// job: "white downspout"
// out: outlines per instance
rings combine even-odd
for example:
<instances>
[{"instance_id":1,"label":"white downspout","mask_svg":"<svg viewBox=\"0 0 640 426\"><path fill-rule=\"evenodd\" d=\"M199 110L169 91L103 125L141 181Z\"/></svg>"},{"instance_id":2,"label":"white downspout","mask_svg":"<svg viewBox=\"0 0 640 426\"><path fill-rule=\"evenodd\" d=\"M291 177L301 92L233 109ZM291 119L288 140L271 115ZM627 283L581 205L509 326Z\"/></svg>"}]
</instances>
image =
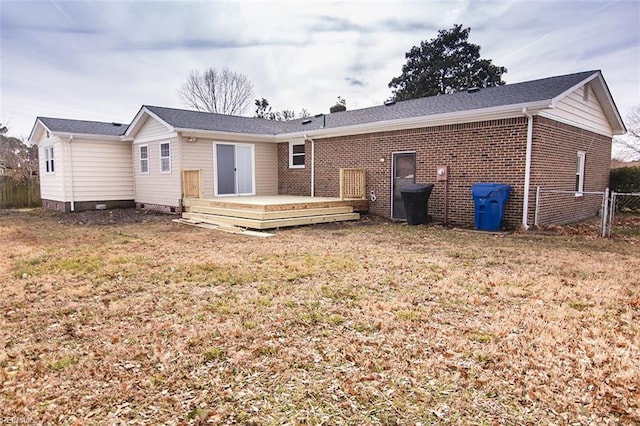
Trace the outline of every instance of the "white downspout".
<instances>
[{"instance_id":1,"label":"white downspout","mask_svg":"<svg viewBox=\"0 0 640 426\"><path fill-rule=\"evenodd\" d=\"M72 147L73 135L70 134L68 144L69 142L69 167L70 189L70 210L75 212L74 190L73 183L73 166Z\"/></svg>"},{"instance_id":2,"label":"white downspout","mask_svg":"<svg viewBox=\"0 0 640 426\"><path fill-rule=\"evenodd\" d=\"M311 179L310 186L311 184L310 192L310 196L314 198L315 190L315 143L313 139L308 137L306 134L304 135L305 141L307 140L311 142Z\"/></svg>"},{"instance_id":3,"label":"white downspout","mask_svg":"<svg viewBox=\"0 0 640 426\"><path fill-rule=\"evenodd\" d=\"M528 118L527 131L526 161L525 166L524 186L523 203L522 225L525 230L529 230L528 219L529 203L530 185L532 153L533 125L533 116L529 114L526 107L524 107L521 112Z\"/></svg>"}]
</instances>

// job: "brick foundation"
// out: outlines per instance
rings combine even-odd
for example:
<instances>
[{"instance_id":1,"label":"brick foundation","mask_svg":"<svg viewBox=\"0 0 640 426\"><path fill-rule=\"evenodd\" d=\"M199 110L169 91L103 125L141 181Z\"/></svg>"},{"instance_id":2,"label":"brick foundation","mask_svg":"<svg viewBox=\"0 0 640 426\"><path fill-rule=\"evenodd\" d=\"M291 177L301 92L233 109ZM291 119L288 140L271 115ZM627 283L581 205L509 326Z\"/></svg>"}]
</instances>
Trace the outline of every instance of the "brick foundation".
<instances>
[{"instance_id":1,"label":"brick foundation","mask_svg":"<svg viewBox=\"0 0 640 426\"><path fill-rule=\"evenodd\" d=\"M98 210L103 208L108 209L133 208L135 204L134 200L110 200L106 201L82 201L74 203L74 211ZM71 203L53 200L43 199L42 204L43 208L53 210L64 212L71 212Z\"/></svg>"},{"instance_id":2,"label":"brick foundation","mask_svg":"<svg viewBox=\"0 0 640 426\"><path fill-rule=\"evenodd\" d=\"M142 203L136 202L135 205L136 209L141 210L147 210L160 212L168 214L181 214L183 209L179 206L171 206L163 205L148 203Z\"/></svg>"}]
</instances>

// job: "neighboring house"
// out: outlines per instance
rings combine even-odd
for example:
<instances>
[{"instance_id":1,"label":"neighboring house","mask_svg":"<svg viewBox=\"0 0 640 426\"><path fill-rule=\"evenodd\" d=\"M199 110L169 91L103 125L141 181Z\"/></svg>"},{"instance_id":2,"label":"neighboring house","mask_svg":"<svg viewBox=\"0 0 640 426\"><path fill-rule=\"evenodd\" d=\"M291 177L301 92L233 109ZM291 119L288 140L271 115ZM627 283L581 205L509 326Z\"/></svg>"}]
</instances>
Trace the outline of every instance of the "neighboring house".
<instances>
[{"instance_id":1,"label":"neighboring house","mask_svg":"<svg viewBox=\"0 0 640 426\"><path fill-rule=\"evenodd\" d=\"M511 185L513 189L505 208L505 224L511 227L526 226L533 221L536 186L552 189L574 190L578 193L572 205L560 207L577 220L596 214L600 207L589 197L579 197L582 191L603 191L608 185L612 135L625 133L625 128L602 75L598 70L526 82L425 98L283 122L151 106L143 106L128 127L117 129L109 124L38 118L29 140L39 143L43 198L66 206L73 201L78 209L80 185L95 179L109 185L116 176L122 177L117 191L108 191L113 200L134 201L140 207L180 213L182 206L182 170L202 169L202 198L215 198L233 195L306 195L336 197L339 192L339 175L341 167L366 169L366 193L370 194L369 211L387 217L404 218L399 188L412 182L436 184L429 201L429 213L438 221L446 214L450 223L473 225L474 208L470 187L475 182L497 182ZM109 179L97 178L97 170L80 175L75 166L81 157L76 152L76 142L116 151L121 155L82 156L82 165L92 161L111 173ZM82 201L106 202L105 191L91 183L82 188ZM60 176L47 170L47 148L65 166ZM448 181L436 181L436 170L442 166L447 166ZM72 187L64 170L73 170Z\"/></svg>"},{"instance_id":2,"label":"neighboring house","mask_svg":"<svg viewBox=\"0 0 640 426\"><path fill-rule=\"evenodd\" d=\"M611 169L614 169L628 167L640 167L640 161L627 161L611 160Z\"/></svg>"}]
</instances>

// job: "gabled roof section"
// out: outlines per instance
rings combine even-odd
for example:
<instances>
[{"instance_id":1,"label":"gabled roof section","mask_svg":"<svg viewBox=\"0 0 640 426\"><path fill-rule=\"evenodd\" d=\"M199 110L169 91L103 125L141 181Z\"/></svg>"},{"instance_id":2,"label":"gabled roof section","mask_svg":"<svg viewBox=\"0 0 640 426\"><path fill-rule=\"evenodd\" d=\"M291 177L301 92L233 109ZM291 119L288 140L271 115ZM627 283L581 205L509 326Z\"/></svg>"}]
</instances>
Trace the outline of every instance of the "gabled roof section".
<instances>
[{"instance_id":1,"label":"gabled roof section","mask_svg":"<svg viewBox=\"0 0 640 426\"><path fill-rule=\"evenodd\" d=\"M311 117L312 123L302 124L302 119L286 122L286 133L293 133L326 128L333 128L371 123L460 113L474 114L476 112L487 110L520 110L525 107L548 108L557 97L574 90L587 80L592 79L600 75L599 71L588 71L579 73L546 78L538 80L480 89L476 91L467 91L450 94L420 98L406 101L400 101L392 104L335 113Z\"/></svg>"},{"instance_id":2,"label":"gabled roof section","mask_svg":"<svg viewBox=\"0 0 640 426\"><path fill-rule=\"evenodd\" d=\"M124 134L127 128L127 124L78 120L44 117L37 117L36 121L29 137L30 141L37 134L39 135L41 131L46 130L54 134L63 135L76 135L97 136L117 139Z\"/></svg>"},{"instance_id":3,"label":"gabled roof section","mask_svg":"<svg viewBox=\"0 0 640 426\"><path fill-rule=\"evenodd\" d=\"M75 120L44 117L38 117L39 120L45 125L47 129L54 133L76 134L91 135L114 136L120 136L124 134L127 128L126 124L112 122L112 123L92 121Z\"/></svg>"},{"instance_id":4,"label":"gabled roof section","mask_svg":"<svg viewBox=\"0 0 640 426\"><path fill-rule=\"evenodd\" d=\"M246 117L179 109L146 105L144 105L132 123L126 137L136 132L139 123L141 123L143 116L146 114L162 122L171 131L207 131L246 134L265 135L273 136L283 131L285 123L281 122L257 118Z\"/></svg>"}]
</instances>

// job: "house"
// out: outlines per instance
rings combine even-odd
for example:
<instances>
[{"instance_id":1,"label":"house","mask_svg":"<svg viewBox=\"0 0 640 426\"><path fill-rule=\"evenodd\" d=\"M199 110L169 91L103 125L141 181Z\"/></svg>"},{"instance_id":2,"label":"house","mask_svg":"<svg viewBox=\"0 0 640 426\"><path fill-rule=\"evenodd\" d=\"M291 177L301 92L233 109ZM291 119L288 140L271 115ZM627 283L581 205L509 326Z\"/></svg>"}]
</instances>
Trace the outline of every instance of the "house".
<instances>
[{"instance_id":1,"label":"house","mask_svg":"<svg viewBox=\"0 0 640 426\"><path fill-rule=\"evenodd\" d=\"M38 117L29 140L39 144L43 203L46 207L70 210L85 207L127 205L178 213L183 210L183 171L199 170L199 197L213 200L231 196L267 196L286 195L335 197L340 193L340 169L364 169L369 212L399 220L404 217L399 188L413 182L436 184L429 201L429 212L435 219L463 225L473 225L474 206L469 187L475 182L496 182L512 185L511 196L505 207L505 226L527 228L533 219L536 186L577 192L571 205L560 206L571 219L579 220L596 214L600 207L588 197L580 197L583 192L604 190L608 184L612 137L626 130L600 71L590 71L519 83L399 102L283 122L143 105L129 126ZM437 179L437 170L445 170L444 178Z\"/></svg>"},{"instance_id":2,"label":"house","mask_svg":"<svg viewBox=\"0 0 640 426\"><path fill-rule=\"evenodd\" d=\"M0 161L0 176L3 176L7 174L7 167L3 161Z\"/></svg>"}]
</instances>

